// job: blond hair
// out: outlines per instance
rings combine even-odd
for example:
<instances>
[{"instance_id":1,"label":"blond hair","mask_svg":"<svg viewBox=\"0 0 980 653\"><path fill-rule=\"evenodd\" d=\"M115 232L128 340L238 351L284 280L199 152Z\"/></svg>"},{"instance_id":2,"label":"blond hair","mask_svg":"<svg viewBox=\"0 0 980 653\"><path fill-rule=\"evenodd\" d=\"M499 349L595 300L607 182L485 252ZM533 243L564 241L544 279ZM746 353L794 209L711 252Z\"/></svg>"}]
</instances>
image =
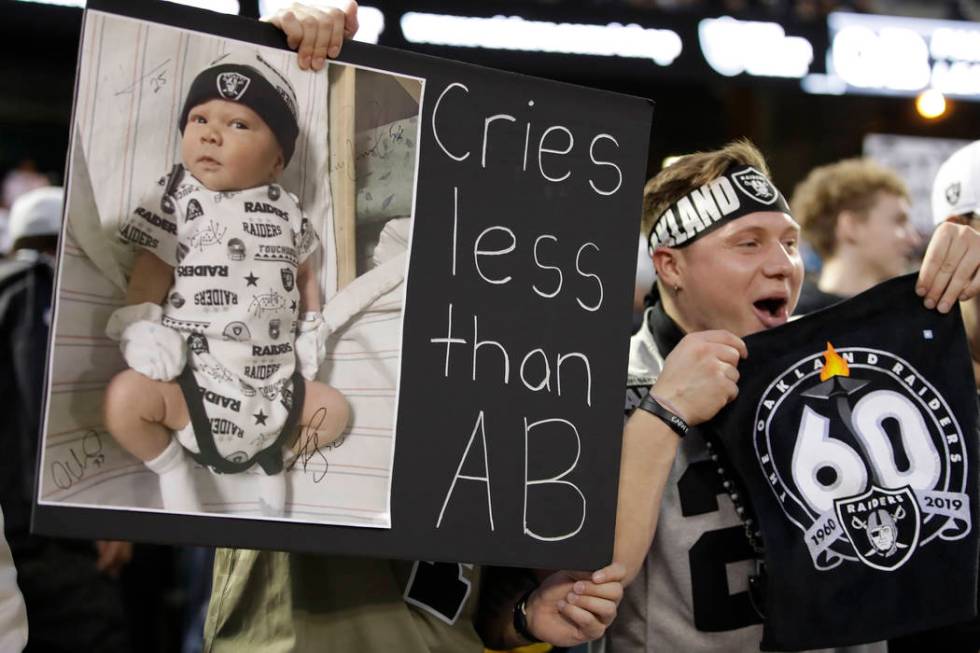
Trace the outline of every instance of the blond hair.
<instances>
[{"instance_id":1,"label":"blond hair","mask_svg":"<svg viewBox=\"0 0 980 653\"><path fill-rule=\"evenodd\" d=\"M836 249L836 230L839 213L852 210L860 219L865 219L881 191L907 199L909 195L906 183L892 170L865 158L854 158L815 168L795 187L791 202L791 208L796 219L801 225L804 237L824 260L833 255Z\"/></svg>"},{"instance_id":2,"label":"blond hair","mask_svg":"<svg viewBox=\"0 0 980 653\"><path fill-rule=\"evenodd\" d=\"M698 152L684 156L649 180L644 187L642 227L643 234L648 234L655 222L669 206L691 191L722 176L732 165L749 165L768 177L769 171L763 156L753 144L746 139L739 139L728 144L718 150L707 152Z\"/></svg>"}]
</instances>

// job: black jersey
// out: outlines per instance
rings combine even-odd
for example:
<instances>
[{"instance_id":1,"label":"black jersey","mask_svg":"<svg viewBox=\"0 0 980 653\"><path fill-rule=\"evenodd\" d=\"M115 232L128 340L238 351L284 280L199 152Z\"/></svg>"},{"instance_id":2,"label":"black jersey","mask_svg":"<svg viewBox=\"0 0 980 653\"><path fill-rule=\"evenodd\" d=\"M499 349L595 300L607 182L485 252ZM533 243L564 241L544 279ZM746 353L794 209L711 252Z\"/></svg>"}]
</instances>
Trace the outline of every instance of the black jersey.
<instances>
[{"instance_id":1,"label":"black jersey","mask_svg":"<svg viewBox=\"0 0 980 653\"><path fill-rule=\"evenodd\" d=\"M915 293L913 275L888 281L834 308L746 339L750 357L740 363L739 397L707 427L719 439L747 490L763 539L767 572L763 648L797 649L867 642L972 618L976 612L978 540L974 523L977 517L977 403L969 355L958 308L948 315L925 309Z\"/></svg>"}]
</instances>

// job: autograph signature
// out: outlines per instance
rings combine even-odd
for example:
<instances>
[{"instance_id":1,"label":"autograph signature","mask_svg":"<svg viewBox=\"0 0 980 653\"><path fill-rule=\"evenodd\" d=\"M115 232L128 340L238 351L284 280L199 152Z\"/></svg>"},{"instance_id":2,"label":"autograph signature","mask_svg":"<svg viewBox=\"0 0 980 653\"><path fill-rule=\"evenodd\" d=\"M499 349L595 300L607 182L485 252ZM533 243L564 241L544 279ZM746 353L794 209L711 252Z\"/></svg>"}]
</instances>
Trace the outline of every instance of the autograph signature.
<instances>
[{"instance_id":1,"label":"autograph signature","mask_svg":"<svg viewBox=\"0 0 980 653\"><path fill-rule=\"evenodd\" d=\"M115 96L131 93L145 80L149 82L154 94L158 92L167 84L166 71L165 67L172 60L169 58L154 68L130 85L115 93Z\"/></svg>"},{"instance_id":2,"label":"autograph signature","mask_svg":"<svg viewBox=\"0 0 980 653\"><path fill-rule=\"evenodd\" d=\"M104 464L105 460L102 443L101 434L95 430L90 430L85 433L79 444L71 447L65 460L54 461L51 465L51 474L55 485L61 489L67 489L84 478L91 465L98 469Z\"/></svg>"},{"instance_id":3,"label":"autograph signature","mask_svg":"<svg viewBox=\"0 0 980 653\"><path fill-rule=\"evenodd\" d=\"M310 422L300 430L299 438L301 445L297 452L297 456L287 469L291 470L298 465L302 466L302 471L310 474L314 483L319 483L326 476L328 468L328 461L320 446L318 435L318 430L326 418L327 411L325 407L321 407L314 414ZM316 468L311 468L311 462L316 458ZM319 469L320 462L324 468Z\"/></svg>"}]
</instances>

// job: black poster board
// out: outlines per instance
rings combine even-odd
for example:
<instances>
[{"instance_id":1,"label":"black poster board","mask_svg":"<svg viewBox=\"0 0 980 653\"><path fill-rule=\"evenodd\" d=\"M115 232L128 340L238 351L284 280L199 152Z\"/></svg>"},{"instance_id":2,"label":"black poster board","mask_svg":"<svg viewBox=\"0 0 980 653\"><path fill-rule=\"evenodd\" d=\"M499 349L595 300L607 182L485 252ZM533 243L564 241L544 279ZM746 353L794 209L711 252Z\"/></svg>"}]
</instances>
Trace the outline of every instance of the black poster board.
<instances>
[{"instance_id":1,"label":"black poster board","mask_svg":"<svg viewBox=\"0 0 980 653\"><path fill-rule=\"evenodd\" d=\"M620 447L622 386L627 356L637 232L652 110L649 101L358 43L347 43L339 62L424 79L410 257L405 291L395 447L390 490L390 529L370 528L116 509L41 502L35 508L34 529L47 534L547 567L597 568L611 559ZM106 12L282 49L285 39L271 26L174 5L98 0L88 3L88 11Z\"/></svg>"}]
</instances>

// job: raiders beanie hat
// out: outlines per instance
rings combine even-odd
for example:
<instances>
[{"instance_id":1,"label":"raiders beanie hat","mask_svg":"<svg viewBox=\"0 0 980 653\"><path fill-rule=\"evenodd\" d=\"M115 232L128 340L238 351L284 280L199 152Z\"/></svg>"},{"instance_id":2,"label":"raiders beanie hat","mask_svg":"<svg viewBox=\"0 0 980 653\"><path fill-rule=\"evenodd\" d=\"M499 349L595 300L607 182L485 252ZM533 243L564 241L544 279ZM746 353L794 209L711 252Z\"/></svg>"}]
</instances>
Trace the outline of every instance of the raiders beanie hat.
<instances>
[{"instance_id":1,"label":"raiders beanie hat","mask_svg":"<svg viewBox=\"0 0 980 653\"><path fill-rule=\"evenodd\" d=\"M933 184L932 195L933 219L936 224L940 224L948 218L980 210L980 141L976 141L956 151L940 166Z\"/></svg>"},{"instance_id":2,"label":"raiders beanie hat","mask_svg":"<svg viewBox=\"0 0 980 653\"><path fill-rule=\"evenodd\" d=\"M241 63L224 63L204 69L193 81L188 92L179 120L179 130L183 133L191 109L210 100L218 99L240 103L247 106L258 114L270 128L283 151L284 164L288 164L294 151L299 131L296 112L296 97L287 80L257 56L255 66ZM261 66L269 71L269 76L263 74L257 66Z\"/></svg>"}]
</instances>

